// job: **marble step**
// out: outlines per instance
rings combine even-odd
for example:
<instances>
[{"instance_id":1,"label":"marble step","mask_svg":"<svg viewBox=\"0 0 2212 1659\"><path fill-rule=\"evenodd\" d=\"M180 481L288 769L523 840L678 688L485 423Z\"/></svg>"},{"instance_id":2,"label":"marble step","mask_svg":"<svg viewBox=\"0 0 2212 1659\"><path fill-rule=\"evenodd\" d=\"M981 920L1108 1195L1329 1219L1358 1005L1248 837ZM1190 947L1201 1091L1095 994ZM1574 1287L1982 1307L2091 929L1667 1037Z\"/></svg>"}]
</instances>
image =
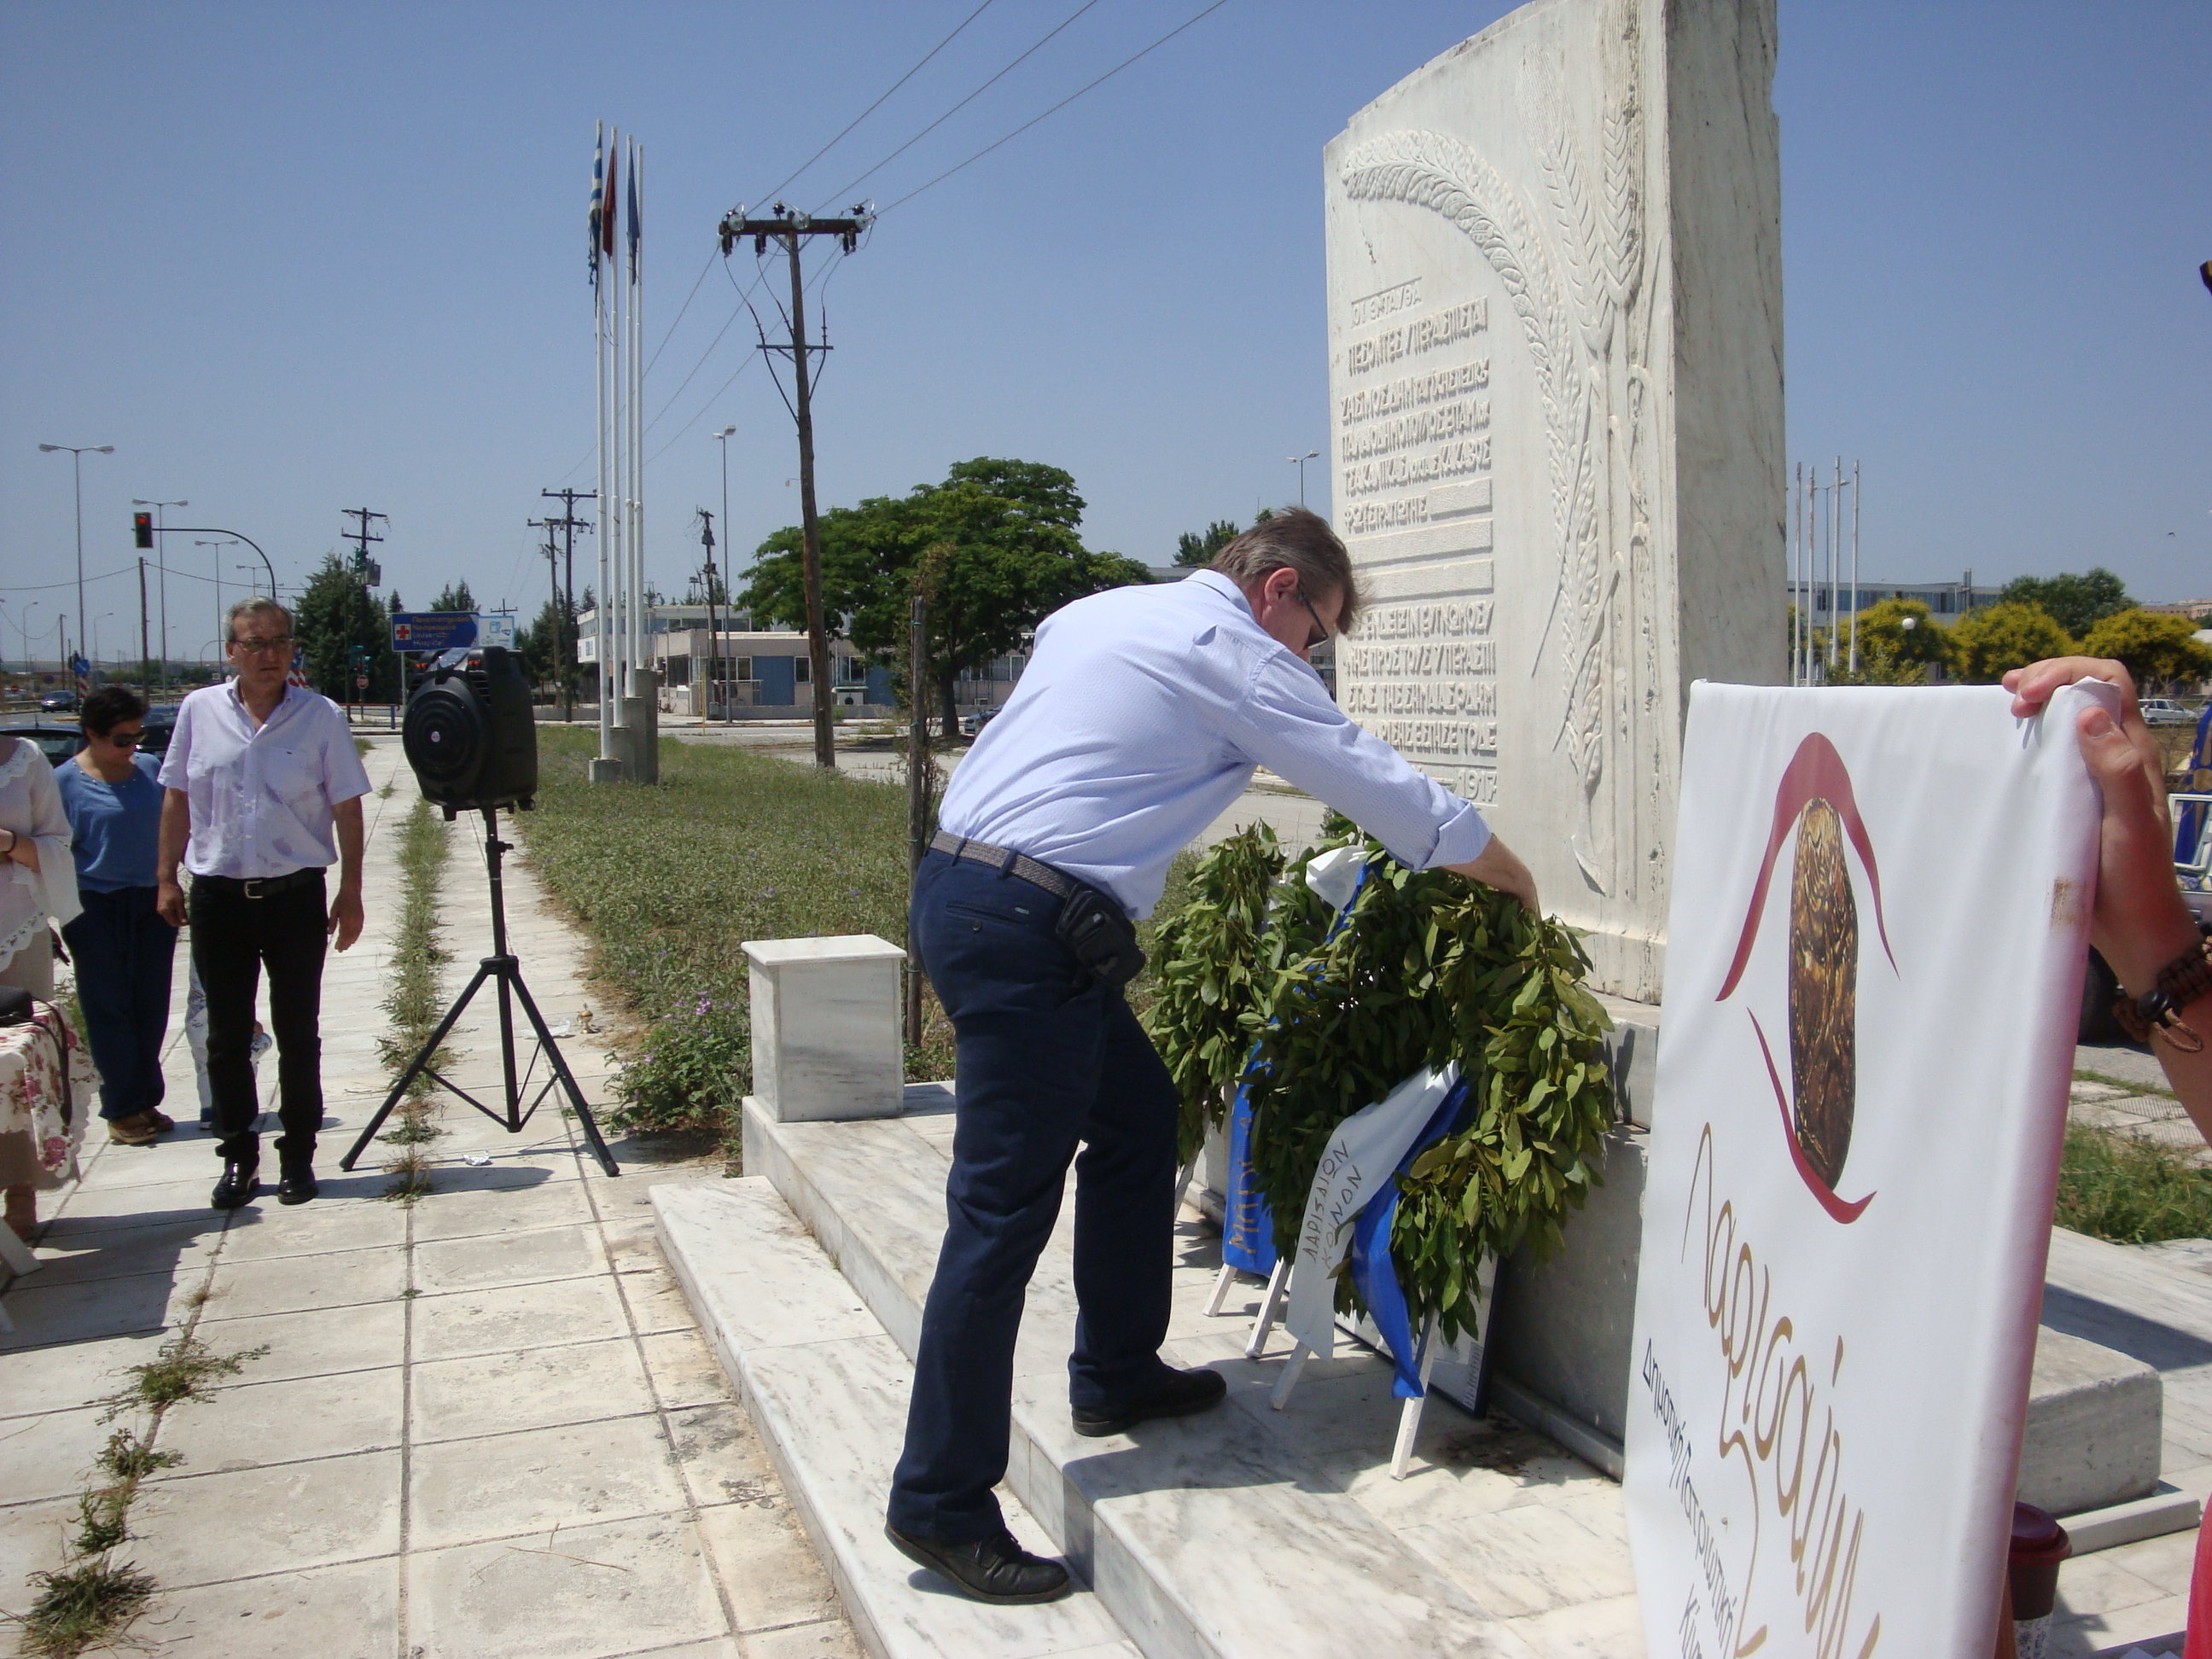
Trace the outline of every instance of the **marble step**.
<instances>
[{"instance_id":1,"label":"marble step","mask_svg":"<svg viewBox=\"0 0 2212 1659\"><path fill-rule=\"evenodd\" d=\"M797 1512L830 1572L857 1635L876 1659L1139 1659L1097 1595L1085 1589L1048 1606L996 1609L960 1597L895 1551L881 1531L889 1476L899 1450L913 1370L907 1358L765 1180L659 1184L651 1195L665 1254L730 1376L739 1386ZM1008 1504L1010 1524L1034 1540L1039 1530L1018 1502Z\"/></svg>"},{"instance_id":2,"label":"marble step","mask_svg":"<svg viewBox=\"0 0 2212 1659\"><path fill-rule=\"evenodd\" d=\"M1285 1413L1267 1404L1289 1345L1280 1336L1258 1363L1242 1358L1257 1289L1233 1297L1229 1318L1202 1314L1218 1265L1218 1239L1194 1224L1179 1232L1169 1359L1222 1370L1231 1387L1223 1410L1104 1440L1075 1437L1067 1418L1065 1364L1074 1320L1069 1205L1030 1284L1018 1358L1008 1486L1150 1659L1338 1659L1354 1644L1364 1659L1441 1656L1635 1656L1644 1651L1618 1486L1541 1437L1495 1419L1479 1423L1440 1397L1430 1403L1408 1480L1393 1482L1388 1470L1398 1413L1387 1364L1361 1349L1309 1366ZM911 1354L944 1222L943 1190L952 1131L949 1092L937 1085L908 1085L902 1115L862 1121L777 1124L749 1103L744 1128L747 1171L769 1177L902 1352Z\"/></svg>"}]
</instances>

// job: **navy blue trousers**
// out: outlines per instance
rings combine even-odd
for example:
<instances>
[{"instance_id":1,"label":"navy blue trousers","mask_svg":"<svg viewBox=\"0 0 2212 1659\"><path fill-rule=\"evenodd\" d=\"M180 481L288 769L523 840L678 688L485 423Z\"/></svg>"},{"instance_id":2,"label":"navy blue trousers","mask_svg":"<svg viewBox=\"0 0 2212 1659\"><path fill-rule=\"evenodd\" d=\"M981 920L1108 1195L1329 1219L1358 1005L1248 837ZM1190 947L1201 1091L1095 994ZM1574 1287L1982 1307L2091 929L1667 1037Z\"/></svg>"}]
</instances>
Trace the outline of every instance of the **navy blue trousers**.
<instances>
[{"instance_id":1,"label":"navy blue trousers","mask_svg":"<svg viewBox=\"0 0 2212 1659\"><path fill-rule=\"evenodd\" d=\"M75 964L76 987L93 1056L101 1080L100 1116L115 1121L160 1106L166 1094L159 1053L167 1026L178 930L160 917L155 908L156 890L149 885L102 892L80 889L82 913L62 929Z\"/></svg>"},{"instance_id":2,"label":"navy blue trousers","mask_svg":"<svg viewBox=\"0 0 2212 1659\"><path fill-rule=\"evenodd\" d=\"M1156 1379L1169 1322L1177 1094L1164 1066L1120 992L1090 980L1053 932L1063 902L1022 879L935 851L926 854L914 889L909 937L957 1034L957 1117L945 1237L923 1316L904 1449L894 1478L887 1518L902 1531L958 1542L995 1535L1004 1526L993 1490L1007 1467L1014 1352L1027 1283L1055 1223L1070 1160L1077 1170L1073 1279L1079 1308L1069 1365L1071 1404L1086 1409L1115 1404Z\"/></svg>"}]
</instances>

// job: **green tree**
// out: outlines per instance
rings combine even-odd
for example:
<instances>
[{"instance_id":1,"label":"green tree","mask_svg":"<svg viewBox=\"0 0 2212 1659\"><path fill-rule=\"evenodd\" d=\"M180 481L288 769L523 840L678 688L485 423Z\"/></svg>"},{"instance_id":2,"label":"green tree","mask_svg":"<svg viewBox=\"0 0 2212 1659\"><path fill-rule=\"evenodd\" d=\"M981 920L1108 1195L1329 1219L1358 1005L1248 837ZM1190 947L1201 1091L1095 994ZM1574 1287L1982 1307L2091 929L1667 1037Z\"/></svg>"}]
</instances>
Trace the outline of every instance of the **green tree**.
<instances>
[{"instance_id":1,"label":"green tree","mask_svg":"<svg viewBox=\"0 0 2212 1659\"><path fill-rule=\"evenodd\" d=\"M2131 608L2101 619L2089 631L2081 647L2085 654L2118 659L2128 668L2139 688L2166 687L2179 682L2193 683L2212 675L2212 651L2191 638L2198 625L2190 617Z\"/></svg>"},{"instance_id":2,"label":"green tree","mask_svg":"<svg viewBox=\"0 0 2212 1659\"><path fill-rule=\"evenodd\" d=\"M1086 550L1077 532L1084 504L1069 474L1043 464L979 457L954 465L942 484L917 486L905 496L870 498L850 508L832 508L821 520L823 601L830 629L894 668L904 662L911 602L918 575L930 592L927 641L929 676L936 689L945 737L957 732L957 677L1018 647L1024 634L1049 611L1084 594L1150 580L1144 566L1115 554ZM739 605L752 611L757 625L804 626L799 530L789 526L763 541Z\"/></svg>"},{"instance_id":3,"label":"green tree","mask_svg":"<svg viewBox=\"0 0 2212 1659\"><path fill-rule=\"evenodd\" d=\"M390 648L390 613L337 555L331 553L313 573L294 608L294 624L309 682L325 695L342 702L353 700L393 701L399 694L398 659ZM366 671L371 682L366 692L356 689L356 675Z\"/></svg>"},{"instance_id":4,"label":"green tree","mask_svg":"<svg viewBox=\"0 0 2212 1659\"><path fill-rule=\"evenodd\" d=\"M1856 676L1839 667L1834 682L1884 685L1918 685L1929 683L1930 665L1955 668L1956 654L1951 635L1934 622L1928 605L1917 600L1891 599L1871 605L1859 613L1857 636L1860 668ZM1842 650L1848 652L1850 634L1847 622L1841 635Z\"/></svg>"},{"instance_id":5,"label":"green tree","mask_svg":"<svg viewBox=\"0 0 2212 1659\"><path fill-rule=\"evenodd\" d=\"M1233 519L1212 522L1203 533L1184 532L1178 537L1176 551L1173 562L1179 567L1203 567L1208 565L1218 551L1241 532Z\"/></svg>"},{"instance_id":6,"label":"green tree","mask_svg":"<svg viewBox=\"0 0 2212 1659\"><path fill-rule=\"evenodd\" d=\"M517 629L517 653L522 659L525 671L534 685L550 686L557 694L565 681L574 674L578 633L574 615L562 600L550 599L542 604L537 617L528 625Z\"/></svg>"},{"instance_id":7,"label":"green tree","mask_svg":"<svg viewBox=\"0 0 2212 1659\"><path fill-rule=\"evenodd\" d=\"M2085 574L2062 573L2049 578L2026 576L2014 579L2000 591L1999 603L2034 605L2039 607L2069 634L2077 637L2085 635L2097 622L2134 606L2121 579L2103 567L2094 567Z\"/></svg>"},{"instance_id":8,"label":"green tree","mask_svg":"<svg viewBox=\"0 0 2212 1659\"><path fill-rule=\"evenodd\" d=\"M1960 677L1970 682L1995 683L2008 671L2047 658L2072 654L2076 642L2061 624L2035 604L2002 603L1970 613L1949 632Z\"/></svg>"},{"instance_id":9,"label":"green tree","mask_svg":"<svg viewBox=\"0 0 2212 1659\"><path fill-rule=\"evenodd\" d=\"M475 611L477 607L466 580L463 579L456 584L449 584L441 591L430 608L433 611Z\"/></svg>"}]
</instances>

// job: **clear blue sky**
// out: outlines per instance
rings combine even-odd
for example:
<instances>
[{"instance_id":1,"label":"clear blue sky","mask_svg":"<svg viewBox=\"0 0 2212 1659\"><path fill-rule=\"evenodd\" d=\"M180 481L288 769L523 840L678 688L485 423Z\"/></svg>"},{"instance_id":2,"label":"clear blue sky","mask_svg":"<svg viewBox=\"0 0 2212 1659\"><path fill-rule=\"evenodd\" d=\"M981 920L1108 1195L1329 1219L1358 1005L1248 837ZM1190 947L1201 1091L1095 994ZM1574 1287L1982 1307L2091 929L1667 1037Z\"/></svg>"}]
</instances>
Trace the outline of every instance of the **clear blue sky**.
<instances>
[{"instance_id":1,"label":"clear blue sky","mask_svg":"<svg viewBox=\"0 0 2212 1659\"><path fill-rule=\"evenodd\" d=\"M130 497L190 498L189 522L237 527L268 547L287 586L338 542L343 507L387 512L386 575L417 606L453 575L534 613L547 573L532 550L542 486L590 483L591 362L583 222L594 121L616 120L648 143L648 331L657 343L708 259L720 211L763 196L943 38L975 3L166 5L13 1L0 11L0 101L15 141L0 189L9 256L0 285L0 602L43 630L68 609L73 553L69 462L37 442L115 444L84 464L88 572L128 566ZM1790 456L1863 461L1867 571L1911 580L2112 566L2147 599L2212 595L2212 303L2193 269L2212 252L2212 7L1784 3L1780 76ZM1232 0L1173 41L990 157L894 210L827 288L833 353L818 404L823 505L908 489L979 453L1049 461L1077 477L1091 544L1164 562L1178 532L1296 494L1287 457L1327 442L1320 151L1354 108L1506 9L1501 5ZM696 563L691 509L721 505L714 429L730 423L732 528L741 552L798 514L789 420L757 359L741 319L677 395L737 299L717 259L651 376L650 574L672 591ZM1188 18L1203 0L1104 0L856 191L886 205ZM786 194L814 209L1075 10L1081 0L1000 0ZM206 584L172 580L173 647L184 656L212 635ZM102 646L136 629L136 574L94 590ZM180 541L172 563L206 570L210 556Z\"/></svg>"}]
</instances>

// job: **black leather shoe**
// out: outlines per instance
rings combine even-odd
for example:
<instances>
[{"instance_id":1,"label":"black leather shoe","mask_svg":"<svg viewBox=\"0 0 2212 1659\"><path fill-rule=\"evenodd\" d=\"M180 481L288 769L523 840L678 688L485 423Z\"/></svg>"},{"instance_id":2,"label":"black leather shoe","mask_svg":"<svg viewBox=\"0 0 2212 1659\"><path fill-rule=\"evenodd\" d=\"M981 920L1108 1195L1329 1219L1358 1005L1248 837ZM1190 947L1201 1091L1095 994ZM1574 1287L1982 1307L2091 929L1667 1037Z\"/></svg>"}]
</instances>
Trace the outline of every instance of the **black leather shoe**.
<instances>
[{"instance_id":1,"label":"black leather shoe","mask_svg":"<svg viewBox=\"0 0 2212 1659\"><path fill-rule=\"evenodd\" d=\"M310 1201L319 1195L319 1185L311 1165L286 1165L282 1168L278 1194L280 1203L286 1206L295 1206Z\"/></svg>"},{"instance_id":2,"label":"black leather shoe","mask_svg":"<svg viewBox=\"0 0 2212 1659\"><path fill-rule=\"evenodd\" d=\"M1212 1407L1226 1396L1226 1379L1221 1373L1209 1369L1176 1370L1164 1368L1155 1382L1114 1407L1072 1409L1072 1425L1078 1435L1095 1437L1122 1433L1142 1421L1193 1414Z\"/></svg>"},{"instance_id":3,"label":"black leather shoe","mask_svg":"<svg viewBox=\"0 0 2212 1659\"><path fill-rule=\"evenodd\" d=\"M1064 1565L1024 1552L1008 1531L979 1542L955 1543L907 1534L886 1524L885 1535L907 1558L945 1577L971 1599L994 1604L1030 1604L1054 1601L1068 1593L1072 1581Z\"/></svg>"},{"instance_id":4,"label":"black leather shoe","mask_svg":"<svg viewBox=\"0 0 2212 1659\"><path fill-rule=\"evenodd\" d=\"M260 1190L257 1164L228 1162L214 1189L210 1203L218 1209L233 1210L247 1204Z\"/></svg>"}]
</instances>

